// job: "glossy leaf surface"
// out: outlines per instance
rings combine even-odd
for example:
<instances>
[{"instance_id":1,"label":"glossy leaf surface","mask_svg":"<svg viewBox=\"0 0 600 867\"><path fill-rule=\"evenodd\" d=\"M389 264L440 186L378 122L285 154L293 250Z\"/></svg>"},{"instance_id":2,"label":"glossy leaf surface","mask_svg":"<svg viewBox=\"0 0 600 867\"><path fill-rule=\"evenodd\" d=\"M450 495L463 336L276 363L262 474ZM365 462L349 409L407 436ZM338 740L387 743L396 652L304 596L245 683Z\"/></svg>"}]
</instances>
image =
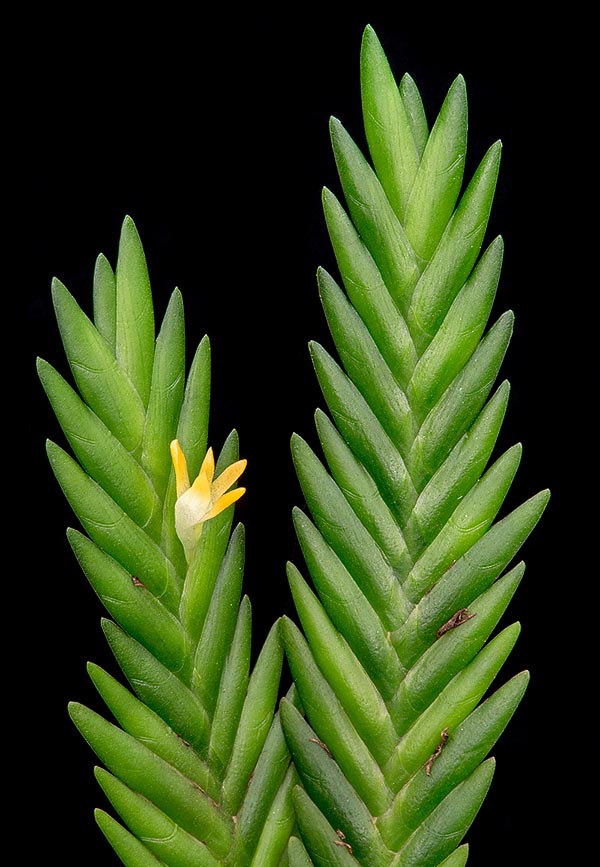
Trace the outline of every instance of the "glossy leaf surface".
<instances>
[{"instance_id":1,"label":"glossy leaf surface","mask_svg":"<svg viewBox=\"0 0 600 867\"><path fill-rule=\"evenodd\" d=\"M300 836L290 849L292 864L394 867L463 867L469 854L464 839L492 783L495 761L489 753L517 708L530 678L526 670L499 687L495 682L518 637L521 625L502 620L526 571L517 554L545 510L549 491L541 491L510 511L504 506L522 459L518 442L498 454L495 448L509 397L508 383L497 382L514 327L512 310L489 321L501 288L503 239L486 237L502 154L499 141L487 148L470 178L464 176L467 141L467 83L460 74L452 83L434 122L429 125L416 83L407 74L397 83L373 27L364 29L361 54L361 96L368 153L363 154L339 118L330 120L331 141L341 192L323 191L324 214L339 274L319 268L316 282L333 345L310 343L310 353L326 407L315 410L316 444L294 434L290 445L305 508L293 510L295 526L307 572L290 562L287 573L299 623L283 617L282 634L302 711L283 701L280 716L302 787L293 792Z\"/></svg>"}]
</instances>

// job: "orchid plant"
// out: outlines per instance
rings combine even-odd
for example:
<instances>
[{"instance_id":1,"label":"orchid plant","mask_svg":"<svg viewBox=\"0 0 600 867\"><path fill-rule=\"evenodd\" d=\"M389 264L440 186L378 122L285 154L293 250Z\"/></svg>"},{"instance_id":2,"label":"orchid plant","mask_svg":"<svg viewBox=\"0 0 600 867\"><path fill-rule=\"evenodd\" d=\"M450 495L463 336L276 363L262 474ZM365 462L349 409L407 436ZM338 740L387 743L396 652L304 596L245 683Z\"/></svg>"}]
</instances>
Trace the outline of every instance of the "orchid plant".
<instances>
[{"instance_id":1,"label":"orchid plant","mask_svg":"<svg viewBox=\"0 0 600 867\"><path fill-rule=\"evenodd\" d=\"M209 445L210 343L204 336L187 370L182 293L174 290L157 334L152 293L142 242L132 218L124 219L115 270L102 254L95 263L92 319L59 280L53 281L52 301L74 384L40 358L37 371L70 448L48 441L50 465L81 526L66 533L81 568L105 607L104 634L129 687L100 665L89 663L89 675L112 718L77 701L69 704L70 717L97 757L96 777L108 803L95 814L100 829L125 867L464 867L470 850L466 835L492 783L495 763L491 751L520 703L530 677L525 670L494 690L492 686L517 639L520 625L500 622L525 572L516 555L545 510L550 492L539 492L507 514L500 513L521 459L520 445L494 452L510 394L507 381L494 386L513 330L510 310L488 325L500 278L504 242L485 237L500 165L500 144L491 144L471 178L464 178L467 131L466 83L456 77L431 128L416 84L407 73L397 82L373 27L365 27L361 49L361 88L368 157L336 117L329 126L342 195L323 190L324 215L339 274L318 269L318 288L336 356L314 341L309 351L327 409L314 413L320 453L295 433L290 444L306 510L295 508L292 517L305 565L288 564L287 577L298 618L277 617L253 660L250 602L244 591L244 527L234 521L235 505L246 489L236 486L246 467L233 430L215 454ZM293 682L282 695L284 654Z\"/></svg>"}]
</instances>

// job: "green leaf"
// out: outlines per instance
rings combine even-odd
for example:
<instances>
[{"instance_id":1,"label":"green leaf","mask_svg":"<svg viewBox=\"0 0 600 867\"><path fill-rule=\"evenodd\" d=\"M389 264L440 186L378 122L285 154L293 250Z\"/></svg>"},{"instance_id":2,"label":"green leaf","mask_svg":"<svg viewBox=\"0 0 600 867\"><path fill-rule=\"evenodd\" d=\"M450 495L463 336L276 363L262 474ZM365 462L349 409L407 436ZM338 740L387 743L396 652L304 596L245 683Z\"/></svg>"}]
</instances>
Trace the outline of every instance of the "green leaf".
<instances>
[{"instance_id":1,"label":"green leaf","mask_svg":"<svg viewBox=\"0 0 600 867\"><path fill-rule=\"evenodd\" d=\"M289 841L288 846L289 867L313 867L313 863L309 856L303 843L298 837L292 836Z\"/></svg>"},{"instance_id":2,"label":"green leaf","mask_svg":"<svg viewBox=\"0 0 600 867\"><path fill-rule=\"evenodd\" d=\"M333 192L324 187L322 198L324 213L329 235L346 292L354 307L376 342L380 352L401 386L408 382L418 359L411 335L404 320L387 287L374 259L348 216Z\"/></svg>"},{"instance_id":3,"label":"green leaf","mask_svg":"<svg viewBox=\"0 0 600 867\"><path fill-rule=\"evenodd\" d=\"M294 755L297 768L307 793L315 805L333 820L333 826L344 832L342 839L346 840L358 858L375 867L389 863L390 855L371 819L371 813L342 773L338 770L325 745L321 743L315 733L304 721L301 715L286 701L282 699L281 710L284 729Z\"/></svg>"},{"instance_id":4,"label":"green leaf","mask_svg":"<svg viewBox=\"0 0 600 867\"><path fill-rule=\"evenodd\" d=\"M467 844L460 846L450 855L439 864L439 867L464 867L468 858L469 848Z\"/></svg>"},{"instance_id":5,"label":"green leaf","mask_svg":"<svg viewBox=\"0 0 600 867\"><path fill-rule=\"evenodd\" d=\"M109 620L103 619L102 625L107 640L124 673L138 696L144 703L158 714L183 738L197 748L201 756L205 753L210 727L210 719L207 710L199 699L174 673L170 671L146 648Z\"/></svg>"},{"instance_id":6,"label":"green leaf","mask_svg":"<svg viewBox=\"0 0 600 867\"><path fill-rule=\"evenodd\" d=\"M278 841L277 847L281 852L286 844L295 822L291 800L291 792L296 780L296 773L289 761L289 754L278 712L274 717L262 752L250 781L244 802L237 816L238 847L236 863L243 864L254 852L252 864L257 866L261 863L260 857L264 857L266 864L270 862L264 850L272 848L274 839ZM287 698L293 705L296 701L294 685L288 690ZM275 820L266 823L268 813ZM276 819L273 810L277 815Z\"/></svg>"},{"instance_id":7,"label":"green leaf","mask_svg":"<svg viewBox=\"0 0 600 867\"><path fill-rule=\"evenodd\" d=\"M473 772L484 759L507 725L521 700L529 682L529 673L521 672L502 686L467 716L447 740L440 754L431 765L430 774L423 768L400 790L386 814L378 818L377 824L386 843L393 848L399 848L419 826L441 800L460 782Z\"/></svg>"},{"instance_id":8,"label":"green leaf","mask_svg":"<svg viewBox=\"0 0 600 867\"><path fill-rule=\"evenodd\" d=\"M114 272L106 256L99 254L96 260L93 279L93 313L94 323L98 331L104 338L115 356L116 354L116 280Z\"/></svg>"},{"instance_id":9,"label":"green leaf","mask_svg":"<svg viewBox=\"0 0 600 867\"><path fill-rule=\"evenodd\" d=\"M217 703L223 669L226 661L222 651L223 646L230 647L232 642L237 621L237 614L240 603L244 570L244 529L238 524L231 537L228 548L223 558L195 654L195 671L193 681L193 688L203 704L212 714Z\"/></svg>"},{"instance_id":10,"label":"green leaf","mask_svg":"<svg viewBox=\"0 0 600 867\"><path fill-rule=\"evenodd\" d=\"M467 143L467 102L465 79L460 75L455 79L448 92L426 143L411 190L405 217L405 228L411 244L420 261L425 264L430 261L454 209L462 185Z\"/></svg>"},{"instance_id":11,"label":"green leaf","mask_svg":"<svg viewBox=\"0 0 600 867\"><path fill-rule=\"evenodd\" d=\"M360 789L366 807L375 815L382 811L389 801L390 793L381 769L354 727L342 704L314 662L309 646L299 631L289 619L283 618L282 629L289 665L308 719L317 733L311 736L319 741L320 749L329 755L333 751L343 773L349 784ZM299 772L304 776L297 749L292 749ZM286 727L286 738L290 734Z\"/></svg>"},{"instance_id":12,"label":"green leaf","mask_svg":"<svg viewBox=\"0 0 600 867\"><path fill-rule=\"evenodd\" d=\"M303 841L315 867L356 867L358 862L353 856L350 844L346 841L344 831L333 827L303 789L297 785L294 790L294 804Z\"/></svg>"},{"instance_id":13,"label":"green leaf","mask_svg":"<svg viewBox=\"0 0 600 867\"><path fill-rule=\"evenodd\" d=\"M273 716L278 696L279 682L283 658L283 649L279 632L279 622L276 622L271 628L262 648L250 679L246 697L223 784L223 804L232 814L236 813L240 806L254 768L265 743Z\"/></svg>"},{"instance_id":14,"label":"green leaf","mask_svg":"<svg viewBox=\"0 0 600 867\"><path fill-rule=\"evenodd\" d=\"M482 765L466 780L454 789L419 827L392 863L393 867L422 867L430 864L435 865L448 856L462 839L473 821L489 789L495 768L494 760L490 759Z\"/></svg>"},{"instance_id":15,"label":"green leaf","mask_svg":"<svg viewBox=\"0 0 600 867\"><path fill-rule=\"evenodd\" d=\"M390 637L405 665L412 665L434 640L437 631L458 610L469 606L475 598L492 585L515 555L539 520L548 502L549 496L548 491L542 491L518 507L497 523L450 568L421 600L402 627Z\"/></svg>"},{"instance_id":16,"label":"green leaf","mask_svg":"<svg viewBox=\"0 0 600 867\"><path fill-rule=\"evenodd\" d=\"M199 786L215 799L218 797L218 783L208 764L202 761L196 752L190 749L190 745L179 735L156 713L107 672L93 663L88 663L88 674L117 721L124 731L141 741L155 753Z\"/></svg>"},{"instance_id":17,"label":"green leaf","mask_svg":"<svg viewBox=\"0 0 600 867\"><path fill-rule=\"evenodd\" d=\"M469 360L425 418L414 441L407 459L412 468L412 478L421 487L431 476L448 452L471 426L487 399L497 376L512 334L513 324L513 314L509 312L500 317L481 342Z\"/></svg>"},{"instance_id":18,"label":"green leaf","mask_svg":"<svg viewBox=\"0 0 600 867\"><path fill-rule=\"evenodd\" d=\"M361 319L331 276L323 269L318 269L317 278L322 305L337 349L347 374L353 381L371 408L380 419L386 431L396 446L400 448L409 446L416 432L415 422L405 395Z\"/></svg>"},{"instance_id":19,"label":"green leaf","mask_svg":"<svg viewBox=\"0 0 600 867\"><path fill-rule=\"evenodd\" d=\"M501 142L490 145L467 184L463 181L467 146L467 81L456 75L431 126L415 81L406 73L398 83L372 26L362 33L360 76L364 129L371 164L338 118L330 119L331 142L346 211L332 190L323 189L323 212L339 274L318 267L316 282L336 355L314 340L308 346L327 410L315 409L315 424L324 460L300 435L291 435L291 452L303 501L311 516L293 509L295 531L312 586L290 562L287 572L299 625L286 616L281 621L287 660L301 700L301 711L281 702L281 720L302 787L293 791L301 843L289 843L289 861L301 865L384 865L388 867L464 867L469 849L462 841L491 785L494 762L487 754L515 712L529 678L526 671L489 694L521 631L518 621L496 632L525 573L525 562L512 562L548 506L549 492L544 489L508 511L504 508L521 463L520 443L495 453L511 390L507 381L495 386L513 331L514 313L507 311L488 324L499 293L504 244L500 236L485 244L500 165Z\"/></svg>"},{"instance_id":20,"label":"green leaf","mask_svg":"<svg viewBox=\"0 0 600 867\"><path fill-rule=\"evenodd\" d=\"M478 653L476 657L461 669L436 698L417 719L401 740L383 770L391 788L396 792L434 752L440 740L440 733L446 730L450 739L453 735L453 731L471 710L475 708L484 695L514 646L520 631L520 625L516 623L504 629Z\"/></svg>"},{"instance_id":21,"label":"green leaf","mask_svg":"<svg viewBox=\"0 0 600 867\"><path fill-rule=\"evenodd\" d=\"M345 567L304 513L296 508L293 513L296 531L303 555L322 603L333 623L346 638L384 698L390 698L394 695L402 671L402 667L381 620Z\"/></svg>"},{"instance_id":22,"label":"green leaf","mask_svg":"<svg viewBox=\"0 0 600 867\"><path fill-rule=\"evenodd\" d=\"M444 318L453 300L469 276L478 256L486 233L498 176L501 153L501 143L497 142L489 148L473 176L446 228L431 260L416 285L407 314L407 321L416 345L421 351L428 345Z\"/></svg>"},{"instance_id":23,"label":"green leaf","mask_svg":"<svg viewBox=\"0 0 600 867\"><path fill-rule=\"evenodd\" d=\"M487 464L496 442L505 415L509 394L510 385L505 380L489 400L472 426L458 441L420 492L412 512L407 521L404 535L415 549L423 548L440 529L461 500L477 481Z\"/></svg>"},{"instance_id":24,"label":"green leaf","mask_svg":"<svg viewBox=\"0 0 600 867\"><path fill-rule=\"evenodd\" d=\"M129 452L137 455L141 448L145 418L143 403L111 349L62 283L55 278L52 285L52 295L56 316L67 358L75 381L83 399Z\"/></svg>"},{"instance_id":25,"label":"green leaf","mask_svg":"<svg viewBox=\"0 0 600 867\"><path fill-rule=\"evenodd\" d=\"M379 611L383 623L389 629L398 628L412 608L399 583L394 572L377 545L351 508L342 491L337 485L305 441L297 435L293 435L291 443L292 455L301 487L316 524L326 541L339 557L374 608ZM335 523L329 518L333 513L336 517Z\"/></svg>"},{"instance_id":26,"label":"green leaf","mask_svg":"<svg viewBox=\"0 0 600 867\"><path fill-rule=\"evenodd\" d=\"M126 824L138 838L144 840L149 850L160 860L173 867L188 867L192 864L201 865L215 863L211 854L197 838L187 832L149 801L124 785L118 778L101 768L97 768L95 774L97 780L114 807Z\"/></svg>"},{"instance_id":27,"label":"green leaf","mask_svg":"<svg viewBox=\"0 0 600 867\"><path fill-rule=\"evenodd\" d=\"M278 789L276 796L271 805L269 813L269 822L265 823L252 860L250 867L260 867L264 864L279 864L278 858L282 848L286 847L290 836L296 825L296 819L292 796L292 789L296 781L296 774L294 768L288 762L288 768L283 783Z\"/></svg>"},{"instance_id":28,"label":"green leaf","mask_svg":"<svg viewBox=\"0 0 600 867\"><path fill-rule=\"evenodd\" d=\"M442 575L449 568L488 531L503 504L520 463L522 447L518 444L509 449L483 474L462 499L436 537L418 558L402 583L403 590L412 602L417 602Z\"/></svg>"},{"instance_id":29,"label":"green leaf","mask_svg":"<svg viewBox=\"0 0 600 867\"><path fill-rule=\"evenodd\" d=\"M140 581L171 611L177 611L180 592L179 579L174 567L168 560L160 548L110 497L94 480L90 478L66 452L53 442L47 441L47 453L52 469L66 497L87 533L96 544L125 568L133 578Z\"/></svg>"},{"instance_id":30,"label":"green leaf","mask_svg":"<svg viewBox=\"0 0 600 867\"><path fill-rule=\"evenodd\" d=\"M519 585L525 570L525 563L520 563L497 581L472 602L456 626L440 632L439 636L413 665L400 684L391 709L397 731L403 733L408 727L431 703L454 675L463 668L483 646L500 620Z\"/></svg>"},{"instance_id":31,"label":"green leaf","mask_svg":"<svg viewBox=\"0 0 600 867\"><path fill-rule=\"evenodd\" d=\"M355 456L325 413L318 409L315 414L315 423L320 442L331 474L358 518L377 544L385 558L397 573L406 574L412 563L403 532L382 496L373 479L362 464Z\"/></svg>"},{"instance_id":32,"label":"green leaf","mask_svg":"<svg viewBox=\"0 0 600 867\"><path fill-rule=\"evenodd\" d=\"M359 233L363 238L380 270L386 286L404 316L408 312L411 297L419 276L418 263L403 226L394 212L377 176L338 118L330 118L330 132L333 151L350 215Z\"/></svg>"},{"instance_id":33,"label":"green leaf","mask_svg":"<svg viewBox=\"0 0 600 867\"><path fill-rule=\"evenodd\" d=\"M205 842L218 857L224 857L230 849L233 832L233 822L223 811L194 784L156 755L143 744L80 703L70 702L69 707L71 718L93 750L110 771L132 789L147 798L171 817L187 832Z\"/></svg>"},{"instance_id":34,"label":"green leaf","mask_svg":"<svg viewBox=\"0 0 600 867\"><path fill-rule=\"evenodd\" d=\"M364 31L361 46L360 78L365 131L371 156L377 173L398 219L403 220L418 169L420 160L413 134L410 119L381 44L373 28L368 25Z\"/></svg>"},{"instance_id":35,"label":"green leaf","mask_svg":"<svg viewBox=\"0 0 600 867\"><path fill-rule=\"evenodd\" d=\"M208 754L211 765L217 768L222 775L229 759L248 687L251 653L251 612L248 597L241 599L235 631L226 658L217 698L209 744Z\"/></svg>"},{"instance_id":36,"label":"green leaf","mask_svg":"<svg viewBox=\"0 0 600 867\"><path fill-rule=\"evenodd\" d=\"M210 367L211 363L211 352L209 339L205 336L201 341L194 355L187 379L177 431L177 437L186 455L190 477L195 478L200 468L201 463L207 451L207 444L211 387Z\"/></svg>"},{"instance_id":37,"label":"green leaf","mask_svg":"<svg viewBox=\"0 0 600 867\"><path fill-rule=\"evenodd\" d=\"M430 409L440 397L471 356L483 334L496 295L503 258L504 244L499 236L489 246L477 263L471 274L455 298L437 332L416 365L406 392L412 404L419 409L420 415Z\"/></svg>"},{"instance_id":38,"label":"green leaf","mask_svg":"<svg viewBox=\"0 0 600 867\"><path fill-rule=\"evenodd\" d=\"M294 602L305 634L309 640L315 661L336 694L344 696L345 710L363 741L369 744L374 757L381 762L388 758L397 740L397 736L391 718L380 693L343 636L335 627L317 598L292 563L288 563L288 576Z\"/></svg>"},{"instance_id":39,"label":"green leaf","mask_svg":"<svg viewBox=\"0 0 600 867\"><path fill-rule=\"evenodd\" d=\"M42 359L37 359L38 375L58 420L80 465L97 484L141 527L153 528L156 520L160 518L160 501L150 479L132 455L104 424L96 414L83 402L76 392L54 368Z\"/></svg>"},{"instance_id":40,"label":"green leaf","mask_svg":"<svg viewBox=\"0 0 600 867\"><path fill-rule=\"evenodd\" d=\"M111 816L103 810L95 809L96 822L122 862L127 867L160 867L160 861L141 843L139 839L121 825ZM214 866L219 862L214 861Z\"/></svg>"},{"instance_id":41,"label":"green leaf","mask_svg":"<svg viewBox=\"0 0 600 867\"><path fill-rule=\"evenodd\" d=\"M185 373L185 341L183 303L180 292L176 290L171 296L157 340L144 434L142 452L142 463L153 482L159 496L163 497L172 468L163 458L168 454L170 443L175 437L184 393Z\"/></svg>"},{"instance_id":42,"label":"green leaf","mask_svg":"<svg viewBox=\"0 0 600 867\"><path fill-rule=\"evenodd\" d=\"M186 665L187 639L180 623L138 579L134 580L126 570L85 536L77 531L69 529L66 534L80 565L90 583L104 604L107 610L128 634L143 644L171 671L180 672Z\"/></svg>"},{"instance_id":43,"label":"green leaf","mask_svg":"<svg viewBox=\"0 0 600 867\"><path fill-rule=\"evenodd\" d=\"M414 80L408 73L404 73L398 85L400 94L403 101L412 132L419 159L422 158L423 152L427 143L427 139L429 134L429 127L421 95Z\"/></svg>"},{"instance_id":44,"label":"green leaf","mask_svg":"<svg viewBox=\"0 0 600 867\"><path fill-rule=\"evenodd\" d=\"M150 395L154 352L154 314L150 283L146 260L140 238L135 225L130 217L126 217L123 223L120 237L116 270L116 355L120 365L137 391L144 405L147 406Z\"/></svg>"},{"instance_id":45,"label":"green leaf","mask_svg":"<svg viewBox=\"0 0 600 867\"><path fill-rule=\"evenodd\" d=\"M341 434L378 485L389 506L397 517L401 518L408 513L417 495L403 457L357 388L322 346L313 342L310 346L312 359L321 388L336 425Z\"/></svg>"},{"instance_id":46,"label":"green leaf","mask_svg":"<svg viewBox=\"0 0 600 867\"><path fill-rule=\"evenodd\" d=\"M124 825L102 810L95 815L103 834L126 867L216 867L285 867L287 843L296 823L291 794L297 778L276 712L284 650L276 623L253 668L250 601L243 596L244 528L234 524L233 504L201 524L202 532L188 562L175 525L175 505L182 491L171 460L171 441L177 438L185 456L189 479L192 484L207 453L210 394L210 344L205 336L194 353L187 378L183 299L178 289L172 293L156 340L149 278L141 242L130 217L124 220L115 275L103 255L96 260L93 289L94 325L63 286L55 281L53 293L61 333L76 387L40 358L37 362L38 375L74 454L49 441L46 449L52 469L84 532L69 528L66 532L77 562L113 620L103 619L103 630L128 685L91 662L87 670L115 723L76 701L69 706L72 720L106 768L97 768L97 778ZM215 467L215 479L239 457L238 435L233 430L222 445ZM220 496L208 479L211 501Z\"/></svg>"}]
</instances>

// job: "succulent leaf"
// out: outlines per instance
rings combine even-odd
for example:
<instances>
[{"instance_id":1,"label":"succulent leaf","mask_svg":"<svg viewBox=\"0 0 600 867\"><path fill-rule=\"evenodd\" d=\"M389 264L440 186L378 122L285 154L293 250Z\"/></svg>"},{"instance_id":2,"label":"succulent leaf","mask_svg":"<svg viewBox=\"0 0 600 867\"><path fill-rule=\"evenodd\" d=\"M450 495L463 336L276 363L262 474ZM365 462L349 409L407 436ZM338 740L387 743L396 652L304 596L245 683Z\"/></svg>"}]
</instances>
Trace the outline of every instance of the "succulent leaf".
<instances>
[{"instance_id":1,"label":"succulent leaf","mask_svg":"<svg viewBox=\"0 0 600 867\"><path fill-rule=\"evenodd\" d=\"M492 692L493 685L520 634L520 624L501 622L526 568L515 558L547 506L549 492L545 489L509 511L504 506L521 462L521 444L495 451L509 396L508 382L496 383L514 329L510 309L488 324L499 290L504 245L500 236L485 245L501 157L500 141L489 146L470 179L464 177L467 142L467 86L461 74L455 78L431 127L415 81L406 74L397 84L373 27L364 30L361 53L361 97L368 154L363 154L339 119L330 121L331 142L343 197L325 188L322 208L340 278L319 267L317 285L334 350L313 341L309 350L327 408L314 413L320 453L296 433L290 447L307 512L294 508L294 525L311 582L290 562L286 571L300 625L284 616L280 627L301 707L281 700L281 722L301 784L293 790L299 835L289 845L290 864L402 867L464 867L469 851L464 839L492 783L495 761L489 754L520 702L530 677L525 670Z\"/></svg>"},{"instance_id":2,"label":"succulent leaf","mask_svg":"<svg viewBox=\"0 0 600 867\"><path fill-rule=\"evenodd\" d=\"M243 468L235 430L225 439L215 461L208 446L210 390L210 343L203 337L186 372L187 355L182 294L173 290L156 337L152 293L143 248L133 220L124 218L115 271L101 254L96 261L93 285L94 322L87 317L71 293L56 279L52 290L58 324L74 381L73 386L42 358L37 361L38 375L72 452L48 440L49 463L82 529L68 528L67 535L77 561L109 616L102 621L104 634L124 677L124 684L92 662L87 671L115 721L76 701L69 704L71 719L103 765L95 773L109 808L95 811L98 826L125 867L217 867L278 867L295 824L291 790L298 780L276 712L283 652L277 621L252 667L250 602L243 594L245 540L243 525L234 525L233 504L244 491L235 485ZM183 543L176 517L182 461L190 480L196 479L208 504ZM178 441L178 466L173 465L171 443ZM185 518L195 521L193 507Z\"/></svg>"}]
</instances>

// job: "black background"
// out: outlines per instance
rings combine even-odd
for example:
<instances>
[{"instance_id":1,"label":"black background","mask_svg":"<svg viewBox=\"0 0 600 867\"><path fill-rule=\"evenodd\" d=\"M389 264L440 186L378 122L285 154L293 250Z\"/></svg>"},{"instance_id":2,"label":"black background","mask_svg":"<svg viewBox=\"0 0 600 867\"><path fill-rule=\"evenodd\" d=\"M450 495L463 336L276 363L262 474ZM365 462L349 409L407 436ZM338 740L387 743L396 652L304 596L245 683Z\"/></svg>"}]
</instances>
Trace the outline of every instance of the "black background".
<instances>
[{"instance_id":1,"label":"black background","mask_svg":"<svg viewBox=\"0 0 600 867\"><path fill-rule=\"evenodd\" d=\"M211 442L217 450L232 427L239 432L242 455L248 458L247 493L235 508L247 531L246 589L252 601L257 647L279 613L293 614L285 578L285 561L304 567L291 526L291 507L303 504L288 450L293 430L317 447L312 414L322 403L306 347L313 338L332 348L317 297L315 273L319 264L336 273L319 202L323 185L339 192L328 132L328 118L335 114L362 147L358 65L362 31L368 22L375 28L397 77L409 71L420 89L431 124L455 75L465 75L470 117L467 177L496 138L503 140L503 157L488 237L505 236L505 262L493 319L509 307L516 315L515 331L501 374L512 383L511 398L498 449L523 442L523 461L506 503L507 510L547 486L553 491L549 508L522 551L528 570L504 622L521 621L522 634L499 679L528 667L533 680L517 713L493 751L499 762L492 787L468 836L472 865L526 865L554 854L574 833L566 817L566 775L587 759L553 759L564 723L564 668L572 618L560 589L569 573L569 549L564 527L573 506L566 488L574 466L563 458L571 393L564 377L578 365L571 340L586 325L578 307L576 329L569 316L585 286L585 229L580 207L586 196L581 150L587 136L578 96L588 74L585 47L573 52L580 19L529 21L497 11L479 18L428 9L411 17L397 4L383 13L359 4L352 13L342 4L334 11L234 12L225 7L195 16L172 5L153 14L54 14L19 26L13 35L20 47L6 91L16 116L7 126L15 154L6 166L15 194L18 278L10 294L21 303L25 377L24 444L19 444L19 488L24 500L16 530L25 567L14 578L17 611L27 615L26 646L18 648L14 660L21 692L14 728L26 744L27 781L17 811L37 833L23 836L23 863L44 863L47 855L66 865L118 863L93 820L93 807L107 805L92 773L95 758L66 715L71 698L104 711L84 668L89 659L117 673L100 628L101 606L78 569L65 537L66 526L78 526L46 463L45 438L65 443L34 371L38 354L67 373L49 294L52 276L59 277L89 313L94 259L103 251L114 266L121 223L126 213L134 219L147 253L158 324L175 285L183 292L190 353L205 333L213 345Z\"/></svg>"}]
</instances>

